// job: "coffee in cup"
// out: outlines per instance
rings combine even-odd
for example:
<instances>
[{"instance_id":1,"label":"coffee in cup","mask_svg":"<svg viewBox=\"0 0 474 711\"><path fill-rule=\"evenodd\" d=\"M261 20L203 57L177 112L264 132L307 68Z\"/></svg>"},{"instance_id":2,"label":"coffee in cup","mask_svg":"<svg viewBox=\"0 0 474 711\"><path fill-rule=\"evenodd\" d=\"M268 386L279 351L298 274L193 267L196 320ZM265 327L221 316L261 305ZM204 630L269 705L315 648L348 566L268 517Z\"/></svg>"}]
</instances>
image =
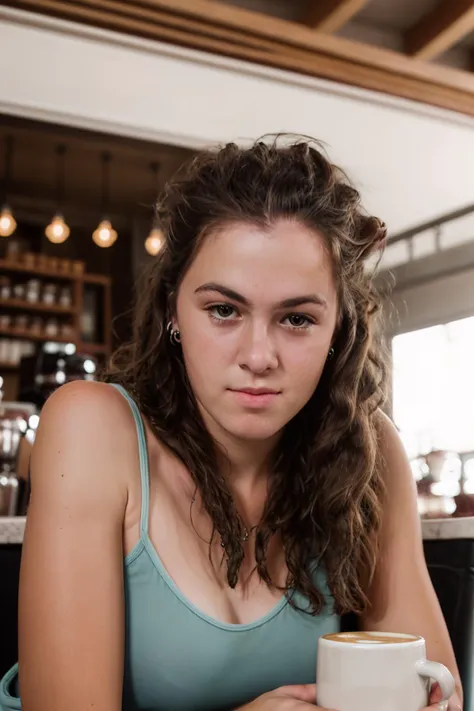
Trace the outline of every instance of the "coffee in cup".
<instances>
[{"instance_id":1,"label":"coffee in cup","mask_svg":"<svg viewBox=\"0 0 474 711\"><path fill-rule=\"evenodd\" d=\"M454 678L444 665L426 660L426 648L424 638L412 635L384 632L359 631L335 633L322 636L318 642L317 669L316 681L318 706L343 711L419 711L428 705L431 680L438 682L445 701L454 693Z\"/></svg>"}]
</instances>

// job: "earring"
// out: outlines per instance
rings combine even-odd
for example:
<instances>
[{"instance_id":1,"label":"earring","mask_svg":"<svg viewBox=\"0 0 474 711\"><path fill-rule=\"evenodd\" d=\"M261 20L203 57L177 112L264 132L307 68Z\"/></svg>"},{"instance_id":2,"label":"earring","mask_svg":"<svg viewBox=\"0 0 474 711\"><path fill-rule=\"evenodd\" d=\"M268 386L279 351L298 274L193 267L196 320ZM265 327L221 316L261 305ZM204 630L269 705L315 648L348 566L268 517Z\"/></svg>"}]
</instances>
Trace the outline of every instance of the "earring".
<instances>
[{"instance_id":1,"label":"earring","mask_svg":"<svg viewBox=\"0 0 474 711\"><path fill-rule=\"evenodd\" d=\"M180 331L177 329L173 329L173 328L171 320L167 325L167 330L169 334L169 338L172 345L177 345L181 343L181 338Z\"/></svg>"},{"instance_id":2,"label":"earring","mask_svg":"<svg viewBox=\"0 0 474 711\"><path fill-rule=\"evenodd\" d=\"M327 359L328 360L332 359L334 357L335 351L333 347L331 347L328 352Z\"/></svg>"}]
</instances>

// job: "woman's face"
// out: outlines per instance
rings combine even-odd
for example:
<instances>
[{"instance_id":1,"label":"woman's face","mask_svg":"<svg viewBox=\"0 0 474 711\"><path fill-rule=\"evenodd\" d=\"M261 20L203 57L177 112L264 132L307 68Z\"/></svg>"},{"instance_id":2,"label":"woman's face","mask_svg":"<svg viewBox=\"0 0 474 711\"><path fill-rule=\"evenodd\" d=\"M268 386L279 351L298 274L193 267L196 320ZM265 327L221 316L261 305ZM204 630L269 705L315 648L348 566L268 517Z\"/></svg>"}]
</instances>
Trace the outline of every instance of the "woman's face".
<instances>
[{"instance_id":1,"label":"woman's face","mask_svg":"<svg viewBox=\"0 0 474 711\"><path fill-rule=\"evenodd\" d=\"M243 223L231 224L206 237L179 288L173 325L180 330L183 355L187 373L205 423L212 435L218 439L224 434L240 440L266 440L275 436L302 409L314 392L324 368L333 337L338 311L336 288L329 258L321 237L296 221L280 220L267 229Z\"/></svg>"}]
</instances>

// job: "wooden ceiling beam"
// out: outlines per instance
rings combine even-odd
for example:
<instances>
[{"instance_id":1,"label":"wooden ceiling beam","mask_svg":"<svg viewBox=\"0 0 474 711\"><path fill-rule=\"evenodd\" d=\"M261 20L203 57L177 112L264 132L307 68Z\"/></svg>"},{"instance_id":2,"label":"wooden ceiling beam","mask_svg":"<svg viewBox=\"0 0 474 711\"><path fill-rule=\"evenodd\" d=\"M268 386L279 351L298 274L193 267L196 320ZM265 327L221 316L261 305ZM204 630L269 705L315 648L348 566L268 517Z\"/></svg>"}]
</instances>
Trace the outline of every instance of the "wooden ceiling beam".
<instances>
[{"instance_id":1,"label":"wooden ceiling beam","mask_svg":"<svg viewBox=\"0 0 474 711\"><path fill-rule=\"evenodd\" d=\"M210 26L223 26L240 30L243 34L265 38L279 43L280 47L286 47L290 50L297 49L309 50L313 54L319 53L355 64L376 68L386 72L408 77L415 76L419 79L469 91L474 91L474 78L468 73L450 67L440 66L435 67L423 62L417 62L401 53L313 30L301 24L262 14L213 0L133 0L132 5L139 5L165 10L174 15L179 15L207 21ZM22 4L25 0L0 0L0 4Z\"/></svg>"},{"instance_id":2,"label":"wooden ceiling beam","mask_svg":"<svg viewBox=\"0 0 474 711\"><path fill-rule=\"evenodd\" d=\"M427 60L438 56L460 41L464 37L474 30L474 0L441 0L434 9L419 21L416 25L406 32L404 40L405 49L408 54L417 58Z\"/></svg>"},{"instance_id":3,"label":"wooden ceiling beam","mask_svg":"<svg viewBox=\"0 0 474 711\"><path fill-rule=\"evenodd\" d=\"M310 6L303 20L305 24L322 32L333 33L342 27L367 4L368 0L310 0Z\"/></svg>"},{"instance_id":4,"label":"wooden ceiling beam","mask_svg":"<svg viewBox=\"0 0 474 711\"><path fill-rule=\"evenodd\" d=\"M43 13L78 22L102 27L126 34L144 37L299 73L406 98L474 116L474 77L471 73L418 61L401 54L318 32L297 24L228 6L220 3L202 0L89 0L0 0L0 5L7 5Z\"/></svg>"}]
</instances>

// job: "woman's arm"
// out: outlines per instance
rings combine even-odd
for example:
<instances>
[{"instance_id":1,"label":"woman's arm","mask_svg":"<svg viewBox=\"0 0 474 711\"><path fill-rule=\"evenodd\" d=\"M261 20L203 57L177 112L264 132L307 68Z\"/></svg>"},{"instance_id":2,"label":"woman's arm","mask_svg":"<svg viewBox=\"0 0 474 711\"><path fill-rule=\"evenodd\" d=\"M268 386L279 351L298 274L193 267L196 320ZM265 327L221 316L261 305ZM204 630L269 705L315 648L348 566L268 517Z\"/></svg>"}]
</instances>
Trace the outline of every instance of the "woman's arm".
<instances>
[{"instance_id":1,"label":"woman's arm","mask_svg":"<svg viewBox=\"0 0 474 711\"><path fill-rule=\"evenodd\" d=\"M362 620L363 629L411 633L425 637L428 658L442 663L452 672L456 682L457 698L452 699L450 708L454 709L462 707L462 690L454 654L445 622L429 576L424 557L420 521L417 507L416 488L407 457L396 429L388 418L381 414L379 428L379 444L384 464L386 491L386 503L384 509L380 556L375 578L369 595L372 607Z\"/></svg>"},{"instance_id":2,"label":"woman's arm","mask_svg":"<svg viewBox=\"0 0 474 711\"><path fill-rule=\"evenodd\" d=\"M19 606L19 676L23 711L94 711L120 711L122 694L124 631L122 530L127 497L127 484L123 469L133 443L128 433L134 429L124 399L109 386L96 383L74 383L62 387L49 399L43 410L31 462L31 496L21 563Z\"/></svg>"}]
</instances>

